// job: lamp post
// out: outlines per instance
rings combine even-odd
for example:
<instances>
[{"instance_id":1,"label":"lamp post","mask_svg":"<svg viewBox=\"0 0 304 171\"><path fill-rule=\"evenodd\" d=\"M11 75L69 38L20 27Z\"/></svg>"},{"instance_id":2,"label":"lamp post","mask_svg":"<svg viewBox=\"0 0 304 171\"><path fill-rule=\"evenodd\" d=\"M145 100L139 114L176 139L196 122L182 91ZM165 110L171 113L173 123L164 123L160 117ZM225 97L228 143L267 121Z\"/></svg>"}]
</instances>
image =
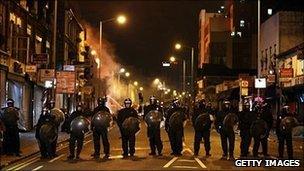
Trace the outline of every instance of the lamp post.
<instances>
[{"instance_id":1,"label":"lamp post","mask_svg":"<svg viewBox=\"0 0 304 171\"><path fill-rule=\"evenodd\" d=\"M190 83L191 81L190 85L191 89L190 93L191 91L192 98L195 98L194 93L194 76L195 78L194 71L194 48L192 47L187 46L183 45L183 46L179 43L176 43L174 47L175 47L176 50L181 50L182 48L183 47L187 48L191 50L191 78ZM183 91L185 91L184 87L183 86ZM183 84L185 87L185 82ZM187 64L183 64L183 66L185 65ZM185 63L184 60L183 63ZM185 77L184 78L185 80Z\"/></svg>"},{"instance_id":2,"label":"lamp post","mask_svg":"<svg viewBox=\"0 0 304 171\"><path fill-rule=\"evenodd\" d=\"M102 40L103 24L106 23L111 22L115 20L119 23L117 24L124 24L126 21L126 17L122 15L119 15L118 17L105 20L99 22L99 27L100 25L99 30L99 57L101 62L102 56L102 48L103 50ZM98 73L99 71L98 77L100 80L101 76L101 67L99 67ZM99 92L97 93L100 93L100 84L98 84L98 88Z\"/></svg>"}]
</instances>

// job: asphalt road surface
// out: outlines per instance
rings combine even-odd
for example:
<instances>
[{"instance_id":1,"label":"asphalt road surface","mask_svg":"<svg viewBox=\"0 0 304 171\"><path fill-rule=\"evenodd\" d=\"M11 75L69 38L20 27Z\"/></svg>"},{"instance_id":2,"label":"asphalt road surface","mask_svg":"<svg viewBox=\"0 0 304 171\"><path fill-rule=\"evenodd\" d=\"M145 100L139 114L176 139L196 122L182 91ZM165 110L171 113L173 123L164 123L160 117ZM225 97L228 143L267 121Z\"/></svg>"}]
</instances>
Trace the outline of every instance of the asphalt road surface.
<instances>
[{"instance_id":1,"label":"asphalt road surface","mask_svg":"<svg viewBox=\"0 0 304 171\"><path fill-rule=\"evenodd\" d=\"M219 135L213 130L211 136L211 157L207 158L204 157L205 154L203 144L201 144L200 156L196 157L193 157L193 141L194 133L192 128L188 123L185 129L185 135L183 155L179 157L171 156L170 146L166 132L162 129L162 138L164 146L163 156L149 156L148 154L150 151L146 134L146 127L143 122L141 125L141 130L136 138L136 152L134 157L125 159L122 159L121 141L119 132L117 127L115 127L110 131L109 136L111 147L111 156L109 160L97 159L99 160L92 159L91 155L93 152L93 147L92 136L88 135L85 139L84 146L79 160L67 160L68 152L68 143L59 144L57 152L58 157L51 159L47 159L41 160L39 155L32 156L19 162L4 168L4 170L222 170L270 170L276 169L281 170L285 170L296 169L300 170L303 165L303 151L302 147L298 146L294 148L295 158L302 160L301 167L294 168L272 167L263 167L239 168L234 166L234 161L225 161L220 159L222 153L221 150ZM273 157L277 155L277 144L274 139L269 139L269 152ZM238 157L240 153L239 145L240 139L238 135L236 136L235 151L235 157Z\"/></svg>"}]
</instances>

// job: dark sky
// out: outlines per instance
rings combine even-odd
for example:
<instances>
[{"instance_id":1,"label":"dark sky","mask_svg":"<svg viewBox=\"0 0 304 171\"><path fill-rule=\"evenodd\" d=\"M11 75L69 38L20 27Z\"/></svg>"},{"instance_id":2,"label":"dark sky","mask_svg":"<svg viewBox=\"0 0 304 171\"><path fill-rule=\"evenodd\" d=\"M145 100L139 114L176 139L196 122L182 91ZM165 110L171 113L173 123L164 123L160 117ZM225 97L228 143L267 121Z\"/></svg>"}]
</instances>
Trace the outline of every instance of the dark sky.
<instances>
[{"instance_id":1,"label":"dark sky","mask_svg":"<svg viewBox=\"0 0 304 171\"><path fill-rule=\"evenodd\" d=\"M129 65L135 68L146 76L160 76L160 73L164 73L161 66L161 62L167 59L171 55L175 53L173 48L174 42L179 41L190 46L197 47L198 37L198 19L200 10L204 8L211 12L217 11L224 2L216 0L177 1L131 1L127 0L123 1L108 1L86 0L79 1L74 0L73 2L78 10L78 16L82 17L82 19L90 23L98 29L99 20L103 20L115 17L118 14L125 14L128 18L127 24L123 26L119 26L114 23L108 23L104 25L103 32L105 38L115 45L116 52L119 57L119 62L125 65ZM182 56L191 56L189 51L178 55ZM197 56L197 49L195 54Z\"/></svg>"}]
</instances>

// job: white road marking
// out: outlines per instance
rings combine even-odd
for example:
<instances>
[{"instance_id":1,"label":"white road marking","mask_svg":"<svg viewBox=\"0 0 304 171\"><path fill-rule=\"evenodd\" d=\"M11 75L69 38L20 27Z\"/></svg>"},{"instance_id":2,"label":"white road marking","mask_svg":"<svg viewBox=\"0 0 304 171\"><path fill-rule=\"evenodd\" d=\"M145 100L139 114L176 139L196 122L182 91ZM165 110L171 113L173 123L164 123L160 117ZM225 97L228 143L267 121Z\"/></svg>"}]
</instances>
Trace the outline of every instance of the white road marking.
<instances>
[{"instance_id":1,"label":"white road marking","mask_svg":"<svg viewBox=\"0 0 304 171\"><path fill-rule=\"evenodd\" d=\"M40 165L42 166L39 166L33 169L32 171L35 171L40 169L44 166Z\"/></svg>"},{"instance_id":2,"label":"white road marking","mask_svg":"<svg viewBox=\"0 0 304 171\"><path fill-rule=\"evenodd\" d=\"M201 160L197 158L195 158L195 159L199 165L203 168L207 168Z\"/></svg>"},{"instance_id":3,"label":"white road marking","mask_svg":"<svg viewBox=\"0 0 304 171\"><path fill-rule=\"evenodd\" d=\"M113 159L120 159L124 157L121 155L117 155L115 156L111 156L108 158Z\"/></svg>"},{"instance_id":4,"label":"white road marking","mask_svg":"<svg viewBox=\"0 0 304 171\"><path fill-rule=\"evenodd\" d=\"M52 159L53 160L51 160L47 162L51 163L59 159L65 155L66 154L62 154L57 157Z\"/></svg>"},{"instance_id":5,"label":"white road marking","mask_svg":"<svg viewBox=\"0 0 304 171\"><path fill-rule=\"evenodd\" d=\"M179 158L177 157L175 157L171 159L167 164L162 167L167 168Z\"/></svg>"},{"instance_id":6,"label":"white road marking","mask_svg":"<svg viewBox=\"0 0 304 171\"><path fill-rule=\"evenodd\" d=\"M6 170L9 170L7 171L13 170L18 167L23 165L24 164L25 164L34 160L38 159L39 157L38 156L33 158L32 158L28 160L16 165Z\"/></svg>"},{"instance_id":7,"label":"white road marking","mask_svg":"<svg viewBox=\"0 0 304 171\"><path fill-rule=\"evenodd\" d=\"M197 169L199 167L191 166L173 166L171 167L178 168L191 169Z\"/></svg>"},{"instance_id":8,"label":"white road marking","mask_svg":"<svg viewBox=\"0 0 304 171\"><path fill-rule=\"evenodd\" d=\"M143 147L136 147L135 150L148 150L151 148ZM123 150L121 149L123 148L114 148L110 150L114 151Z\"/></svg>"},{"instance_id":9,"label":"white road marking","mask_svg":"<svg viewBox=\"0 0 304 171\"><path fill-rule=\"evenodd\" d=\"M180 159L177 161L184 162L197 162L194 160L182 159Z\"/></svg>"},{"instance_id":10,"label":"white road marking","mask_svg":"<svg viewBox=\"0 0 304 171\"><path fill-rule=\"evenodd\" d=\"M25 167L34 163L40 159L36 159L23 165L17 168L13 169L14 170L19 170Z\"/></svg>"}]
</instances>

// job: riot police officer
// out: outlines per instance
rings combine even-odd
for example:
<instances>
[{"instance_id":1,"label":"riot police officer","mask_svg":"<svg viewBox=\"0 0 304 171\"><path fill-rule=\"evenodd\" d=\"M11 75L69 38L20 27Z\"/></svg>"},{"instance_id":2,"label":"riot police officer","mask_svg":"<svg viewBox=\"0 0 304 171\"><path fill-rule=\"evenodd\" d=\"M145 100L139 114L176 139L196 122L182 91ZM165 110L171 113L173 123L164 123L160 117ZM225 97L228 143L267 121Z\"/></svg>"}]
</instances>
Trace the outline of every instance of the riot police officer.
<instances>
[{"instance_id":1,"label":"riot police officer","mask_svg":"<svg viewBox=\"0 0 304 171\"><path fill-rule=\"evenodd\" d=\"M134 156L135 150L135 134L129 134L128 131L123 128L123 124L125 120L131 117L137 118L138 120L138 115L136 110L135 109L130 106L132 106L132 102L131 99L128 98L124 100L124 106L126 107L118 111L117 118L117 120L116 120L120 130L121 134L122 141L123 157L126 158L130 153L130 156Z\"/></svg>"},{"instance_id":2,"label":"riot police officer","mask_svg":"<svg viewBox=\"0 0 304 171\"><path fill-rule=\"evenodd\" d=\"M76 111L73 112L70 116L68 120L69 128L68 133L70 133L69 148L70 156L69 154L68 159L74 159L75 157L75 152L76 142L77 144L76 159L79 159L79 156L81 152L83 146L84 136L85 132L88 131L88 126L87 128L88 122L84 115L81 103L76 106Z\"/></svg>"},{"instance_id":3,"label":"riot police officer","mask_svg":"<svg viewBox=\"0 0 304 171\"><path fill-rule=\"evenodd\" d=\"M93 133L94 148L95 152L91 155L96 159L99 158L100 154L100 139L101 137L104 149L104 157L102 158L106 159L109 158L110 150L110 145L108 139L108 129L106 128L99 131L96 130L93 124L91 125ZM99 97L97 103L98 101L98 105L94 110L94 115L101 111L105 112L110 113L110 111L108 107L106 106L107 98L105 97Z\"/></svg>"},{"instance_id":4,"label":"riot police officer","mask_svg":"<svg viewBox=\"0 0 304 171\"><path fill-rule=\"evenodd\" d=\"M167 111L165 123L165 128L168 134L172 151L171 155L181 156L182 155L181 153L183 149L183 126L184 122L186 119L184 108L181 107L179 103L178 99L174 99L171 108Z\"/></svg>"},{"instance_id":5,"label":"riot police officer","mask_svg":"<svg viewBox=\"0 0 304 171\"><path fill-rule=\"evenodd\" d=\"M226 160L228 156L228 150L229 152L229 160L234 160L234 148L235 138L235 134L233 130L231 130L231 127L228 130L226 123L225 125L225 120L228 120L228 115L231 116L232 112L230 101L226 100L224 100L222 110L218 111L216 115L216 119L215 124L217 132L220 133L222 149L223 151L222 159ZM230 126L232 126L233 125L228 125ZM229 151L228 148L228 146L229 147ZM228 144L227 143L228 140Z\"/></svg>"},{"instance_id":6,"label":"riot police officer","mask_svg":"<svg viewBox=\"0 0 304 171\"><path fill-rule=\"evenodd\" d=\"M249 149L249 147L251 143L252 136L250 132L250 128L254 120L255 122L256 118L256 113L252 111L250 111L250 105L249 101L245 101L243 107L244 105L243 111L239 112L239 125L241 141L240 144L241 153L240 157L247 157Z\"/></svg>"},{"instance_id":7,"label":"riot police officer","mask_svg":"<svg viewBox=\"0 0 304 171\"><path fill-rule=\"evenodd\" d=\"M163 144L162 143L160 131L160 126L158 122L157 125L152 126L148 123L147 122L148 127L147 130L147 134L149 138L150 147L151 151L149 154L150 155L156 155L156 148L158 152L158 155L162 155ZM154 110L159 111L163 116L163 111L162 107L157 104L157 99L153 96L151 96L150 99L150 103L149 105L144 107L144 118L146 118L147 114L152 111ZM163 118L162 115L161 118Z\"/></svg>"},{"instance_id":8,"label":"riot police officer","mask_svg":"<svg viewBox=\"0 0 304 171\"><path fill-rule=\"evenodd\" d=\"M1 119L6 129L5 130L3 133L3 144L4 154L8 154L9 155L13 154L19 157L21 156L20 153L20 141L18 125L19 115L19 108L15 107L14 106L14 100L9 98L8 100L7 98L7 107L3 108L2 109L3 113L2 114Z\"/></svg>"},{"instance_id":9,"label":"riot police officer","mask_svg":"<svg viewBox=\"0 0 304 171\"><path fill-rule=\"evenodd\" d=\"M57 132L57 133L55 141L52 142L51 147L51 155L52 157L56 157L57 156L56 151L57 145L58 135L58 131ZM48 109L51 110L51 114L52 113L52 109L55 109L55 102L54 100L50 100L50 101L47 106L48 106ZM58 123L56 124L54 124L56 129L58 130L58 129L59 125Z\"/></svg>"},{"instance_id":10,"label":"riot police officer","mask_svg":"<svg viewBox=\"0 0 304 171\"><path fill-rule=\"evenodd\" d=\"M210 131L212 122L209 115L211 114L207 111L206 107L204 99L203 101L202 99L199 103L198 107L195 108L194 111L192 118L192 123L195 130L194 145L194 155L197 156L198 156L200 147L200 143L203 137L205 149L206 153L206 157L210 157L211 156L210 151Z\"/></svg>"},{"instance_id":11,"label":"riot police officer","mask_svg":"<svg viewBox=\"0 0 304 171\"><path fill-rule=\"evenodd\" d=\"M295 118L290 111L289 106L284 106L280 114L281 115L278 115L276 126L276 132L278 139L279 145L278 150L279 156L277 156L281 159L283 158L284 150L284 145L286 141L288 159L293 159L293 155L292 136L292 129L295 125L296 127L297 122L295 119Z\"/></svg>"},{"instance_id":12,"label":"riot police officer","mask_svg":"<svg viewBox=\"0 0 304 171\"><path fill-rule=\"evenodd\" d=\"M48 107L44 107L42 113L39 118L36 127L36 131L35 136L38 142L42 159L55 157L54 156L53 147L52 145L55 140L53 138L57 138L56 137L48 135L41 135L41 130L42 126L48 126L52 128L50 129L55 129L54 122L54 117L51 113ZM52 140L48 139L49 137L53 137L52 138Z\"/></svg>"},{"instance_id":13,"label":"riot police officer","mask_svg":"<svg viewBox=\"0 0 304 171\"><path fill-rule=\"evenodd\" d=\"M269 156L268 151L268 141L269 133L272 127L273 121L273 117L271 111L270 105L261 101L259 102L257 102L255 106L255 111L257 115L257 120L253 123L252 128L255 124L256 126L254 130L253 127L251 133L255 132L255 134L258 134L258 132L262 132L259 134L261 135L253 136L254 140L253 151L253 155L256 159L258 156L258 150L261 143L262 147L263 155L265 158Z\"/></svg>"}]
</instances>

